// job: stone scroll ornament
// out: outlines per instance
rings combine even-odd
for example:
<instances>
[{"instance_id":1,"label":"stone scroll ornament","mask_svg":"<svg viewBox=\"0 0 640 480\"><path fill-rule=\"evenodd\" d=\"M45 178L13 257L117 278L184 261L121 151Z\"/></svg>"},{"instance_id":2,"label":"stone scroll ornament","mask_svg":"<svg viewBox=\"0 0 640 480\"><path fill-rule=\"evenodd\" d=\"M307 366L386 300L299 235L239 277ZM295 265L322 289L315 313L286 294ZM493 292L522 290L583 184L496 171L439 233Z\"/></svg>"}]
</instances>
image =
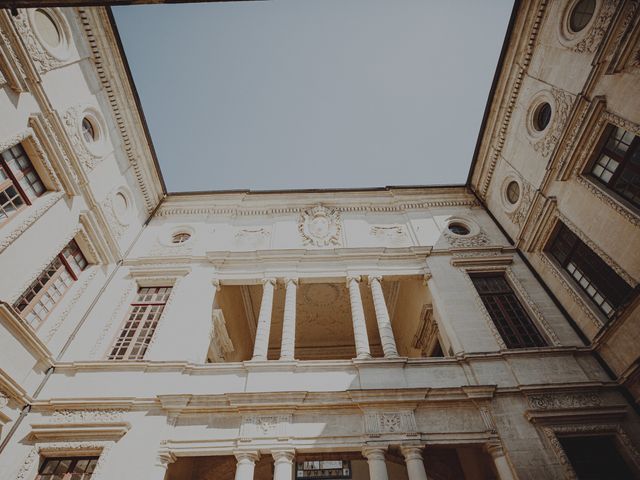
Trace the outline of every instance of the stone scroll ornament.
<instances>
[{"instance_id":1,"label":"stone scroll ornament","mask_svg":"<svg viewBox=\"0 0 640 480\"><path fill-rule=\"evenodd\" d=\"M301 213L298 225L304 244L318 247L339 246L342 227L342 222L339 210L318 205L312 208L308 208Z\"/></svg>"}]
</instances>

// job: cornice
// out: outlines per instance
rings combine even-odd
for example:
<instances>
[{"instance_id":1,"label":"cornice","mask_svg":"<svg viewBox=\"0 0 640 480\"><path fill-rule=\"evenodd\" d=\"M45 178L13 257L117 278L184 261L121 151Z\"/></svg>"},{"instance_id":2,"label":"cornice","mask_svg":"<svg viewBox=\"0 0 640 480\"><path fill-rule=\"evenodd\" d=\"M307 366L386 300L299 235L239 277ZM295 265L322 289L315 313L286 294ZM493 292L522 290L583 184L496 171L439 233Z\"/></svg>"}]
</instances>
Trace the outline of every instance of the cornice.
<instances>
[{"instance_id":1,"label":"cornice","mask_svg":"<svg viewBox=\"0 0 640 480\"><path fill-rule=\"evenodd\" d=\"M77 11L88 42L91 58L112 110L115 125L120 133L123 148L132 167L139 187L144 198L148 214L152 212L163 196L162 180L153 159L152 148L149 144L143 126L143 119L139 110L133 106L138 105L134 93L134 87L128 83L129 76L119 48L119 41L114 31L106 8L90 8L80 7Z\"/></svg>"}]
</instances>

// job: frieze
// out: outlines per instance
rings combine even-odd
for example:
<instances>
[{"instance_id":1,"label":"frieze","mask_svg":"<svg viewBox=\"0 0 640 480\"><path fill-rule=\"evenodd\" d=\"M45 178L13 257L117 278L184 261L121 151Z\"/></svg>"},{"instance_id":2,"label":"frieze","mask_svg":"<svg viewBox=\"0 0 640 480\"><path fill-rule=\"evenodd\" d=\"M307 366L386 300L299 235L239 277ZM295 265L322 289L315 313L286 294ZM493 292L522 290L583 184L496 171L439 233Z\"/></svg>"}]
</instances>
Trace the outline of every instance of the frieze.
<instances>
[{"instance_id":1,"label":"frieze","mask_svg":"<svg viewBox=\"0 0 640 480\"><path fill-rule=\"evenodd\" d=\"M63 124L68 135L70 141L78 158L87 171L91 171L102 157L91 152L81 135L81 127L82 117L85 107L78 105L69 108L62 116Z\"/></svg>"},{"instance_id":2,"label":"frieze","mask_svg":"<svg viewBox=\"0 0 640 480\"><path fill-rule=\"evenodd\" d=\"M413 411L398 411L396 412L372 412L366 413L364 417L365 429L365 433L369 435L375 436L386 433L417 434L417 427Z\"/></svg>"},{"instance_id":3,"label":"frieze","mask_svg":"<svg viewBox=\"0 0 640 480\"><path fill-rule=\"evenodd\" d=\"M604 0L597 18L594 24L587 33L586 37L573 46L571 50L581 53L593 53L597 48L606 34L616 9L617 3L615 0Z\"/></svg>"},{"instance_id":4,"label":"frieze","mask_svg":"<svg viewBox=\"0 0 640 480\"><path fill-rule=\"evenodd\" d=\"M242 247L247 247L255 249L265 248L269 248L269 241L271 237L271 231L265 227L253 228L245 227L237 230L235 237L236 245Z\"/></svg>"},{"instance_id":5,"label":"frieze","mask_svg":"<svg viewBox=\"0 0 640 480\"><path fill-rule=\"evenodd\" d=\"M112 409L101 410L97 409L87 410L72 410L67 409L63 410L55 410L49 418L49 423L57 424L60 423L109 423L122 421L124 414L124 410Z\"/></svg>"},{"instance_id":6,"label":"frieze","mask_svg":"<svg viewBox=\"0 0 640 480\"><path fill-rule=\"evenodd\" d=\"M476 235L470 234L462 236L460 235L456 235L446 230L443 234L446 239L451 246L458 248L469 248L487 246L490 242L489 238L484 231L480 230Z\"/></svg>"},{"instance_id":7,"label":"frieze","mask_svg":"<svg viewBox=\"0 0 640 480\"><path fill-rule=\"evenodd\" d=\"M337 209L332 208L328 208L322 205L318 205L304 210L301 214L298 221L298 229L302 237L303 244L317 247L340 246L341 242L342 221L340 213Z\"/></svg>"},{"instance_id":8,"label":"frieze","mask_svg":"<svg viewBox=\"0 0 640 480\"><path fill-rule=\"evenodd\" d=\"M553 151L559 140L562 135L563 129L567 121L574 100L572 95L560 89L552 88L551 94L554 100L554 110L552 119L552 123L547 133L541 139L534 142L533 146L535 151L540 153L545 158L549 156Z\"/></svg>"},{"instance_id":9,"label":"frieze","mask_svg":"<svg viewBox=\"0 0 640 480\"><path fill-rule=\"evenodd\" d=\"M601 405L602 401L598 393L591 392L585 393L575 393L555 394L547 393L545 394L531 395L527 397L530 406L535 409L544 410L555 409L578 408L597 407Z\"/></svg>"},{"instance_id":10,"label":"frieze","mask_svg":"<svg viewBox=\"0 0 640 480\"><path fill-rule=\"evenodd\" d=\"M287 436L288 425L292 422L292 414L274 414L272 415L251 415L243 416L240 431L240 439L246 441L255 438L262 438L266 437L273 438L283 438Z\"/></svg>"},{"instance_id":11,"label":"frieze","mask_svg":"<svg viewBox=\"0 0 640 480\"><path fill-rule=\"evenodd\" d=\"M373 225L370 229L370 235L380 241L392 244L406 244L409 240L405 225Z\"/></svg>"}]
</instances>

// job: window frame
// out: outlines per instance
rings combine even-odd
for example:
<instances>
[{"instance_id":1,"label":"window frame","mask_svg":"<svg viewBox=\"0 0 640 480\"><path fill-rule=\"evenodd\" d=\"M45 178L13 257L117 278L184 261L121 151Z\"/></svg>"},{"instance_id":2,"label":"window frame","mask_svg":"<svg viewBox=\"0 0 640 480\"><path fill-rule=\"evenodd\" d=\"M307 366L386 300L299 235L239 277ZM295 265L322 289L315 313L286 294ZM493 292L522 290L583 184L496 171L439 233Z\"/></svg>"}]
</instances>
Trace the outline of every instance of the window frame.
<instances>
[{"instance_id":1,"label":"window frame","mask_svg":"<svg viewBox=\"0 0 640 480\"><path fill-rule=\"evenodd\" d=\"M640 149L640 134L628 128L624 125L620 125L610 118L604 120L604 125L599 129L597 140L581 172L582 176L586 178L604 192L612 197L616 202L620 203L633 212L637 217L640 213L640 202L636 204L616 190L613 186L625 168L628 163L634 148ZM607 144L610 137L618 128L622 129L634 136L634 137L626 153L622 156L618 153L608 148ZM619 163L618 167L610 179L606 182L592 172L601 156L605 154ZM640 176L640 168L638 168L638 173Z\"/></svg>"},{"instance_id":2,"label":"window frame","mask_svg":"<svg viewBox=\"0 0 640 480\"><path fill-rule=\"evenodd\" d=\"M21 211L32 205L35 200L46 194L48 190L45 182L38 171L31 157L22 143L23 142L19 142L0 150L0 168L4 173L5 179L0 182L0 192L4 192L13 187L18 193L18 198L22 201L22 205L14 210L11 215L7 215L4 219L0 219L0 228L17 215ZM31 197L25 190L20 181L24 178L32 187L35 182L31 182L27 176L31 173L36 176L36 182L39 182L42 188L41 193L36 193L34 188L34 197ZM14 159L18 168L18 172L14 171L9 165L4 156L5 152L10 152ZM28 161L28 166L23 170L16 161L19 157L23 157ZM16 148L20 149L20 156L16 157L12 150Z\"/></svg>"},{"instance_id":3,"label":"window frame","mask_svg":"<svg viewBox=\"0 0 640 480\"><path fill-rule=\"evenodd\" d=\"M156 333L159 325L175 286L167 284L159 285L142 285L138 284L135 296L130 302L126 314L110 347L107 353L107 360L112 361L142 361L147 352ZM146 301L140 298L143 290L150 290L153 289L165 289L163 302ZM157 315L152 318L152 324L148 327L144 327L153 311L154 306L158 306L162 307ZM143 343L139 343L141 336L141 332L146 329L152 330L143 339ZM124 343L127 338L126 332L133 331L132 335L130 335L128 345ZM139 347L133 359L131 353L135 347ZM136 328L126 327L130 323L134 323L137 322ZM143 315L136 321L135 315L139 315ZM124 346L124 353L119 352ZM138 307L149 307L141 310Z\"/></svg>"},{"instance_id":4,"label":"window frame","mask_svg":"<svg viewBox=\"0 0 640 480\"><path fill-rule=\"evenodd\" d=\"M12 305L24 322L31 326L34 330L38 330L46 321L65 296L77 281L82 272L86 270L90 264L74 237L65 246L38 275L19 296ZM33 312L35 307L39 304L41 299L54 288L58 287L57 281L62 278L65 273L72 279L68 285L63 279L62 282L66 287L65 289L54 302L48 310L45 316L41 317L36 313L36 317L40 319L36 326L27 318L29 314ZM78 253L84 262L84 265L79 265L76 258L77 271L71 264L65 252L71 248L71 257L75 257ZM31 298L27 301L25 306L21 309L19 305L29 294L36 287L39 282L40 287ZM55 270L43 284L41 279L55 266Z\"/></svg>"},{"instance_id":5,"label":"window frame","mask_svg":"<svg viewBox=\"0 0 640 480\"><path fill-rule=\"evenodd\" d=\"M502 270L493 270L489 271L483 270L473 271L466 271L469 277L473 288L501 340L506 348L510 350L518 350L536 348L545 348L554 345L554 343L547 333L545 328L542 328L534 318L536 317L529 309L518 293L518 289L513 286L506 271ZM518 326L509 316L510 315L501 303L499 309L508 326L512 331L517 333L519 344L513 344L511 338L504 333L504 326L492 313L483 297L492 296L504 296L511 295L521 310L533 333L538 335L539 344L534 345L526 344L519 331ZM489 278L497 277L502 279L509 291L496 293L482 293L476 284L475 279Z\"/></svg>"},{"instance_id":6,"label":"window frame","mask_svg":"<svg viewBox=\"0 0 640 480\"><path fill-rule=\"evenodd\" d=\"M89 460L89 463L94 462L93 467L93 471L86 478L86 472L82 473L84 479L88 480L92 478L97 466L99 462L100 456L92 455L77 455L72 456L49 456L43 457L41 463L38 467L37 476L36 474L35 480L47 480L50 474L44 474L48 477L43 477L43 471L48 462L56 461L61 462L59 461L71 460L71 464L69 466L68 471L63 474L63 480L72 480L72 475L76 475L80 472L73 472L72 469L77 465L78 461L85 460Z\"/></svg>"},{"instance_id":7,"label":"window frame","mask_svg":"<svg viewBox=\"0 0 640 480\"><path fill-rule=\"evenodd\" d=\"M567 225L562 220L558 219L546 241L543 246L543 251L552 262L559 268L563 275L569 279L570 285L581 297L585 299L587 305L601 318L607 323L618 317L633 297L635 289L623 278L615 272L613 268L605 262L599 253L595 251L588 245ZM612 309L610 314L603 310L594 298L567 267L571 263L572 256L580 246L587 249L592 254L602 262L601 266L605 267L622 282L629 286L628 292L624 295L618 305L609 297L603 293L601 287L588 277L584 269L576 266L576 270L581 274L601 297L610 305ZM561 261L552 251L554 244L559 237L563 227L575 238L575 242L571 247L564 261Z\"/></svg>"}]
</instances>

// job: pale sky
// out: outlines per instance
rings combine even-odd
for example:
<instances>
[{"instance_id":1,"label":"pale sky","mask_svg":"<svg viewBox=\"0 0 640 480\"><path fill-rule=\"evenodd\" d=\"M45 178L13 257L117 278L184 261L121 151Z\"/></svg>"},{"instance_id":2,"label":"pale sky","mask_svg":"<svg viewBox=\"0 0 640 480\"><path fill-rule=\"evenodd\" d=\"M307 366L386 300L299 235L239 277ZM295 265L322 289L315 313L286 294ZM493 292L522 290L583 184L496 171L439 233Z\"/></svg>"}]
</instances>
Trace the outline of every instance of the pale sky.
<instances>
[{"instance_id":1,"label":"pale sky","mask_svg":"<svg viewBox=\"0 0 640 480\"><path fill-rule=\"evenodd\" d=\"M446 0L270 0L254 2L134 6L114 7L114 13L167 186L169 191L252 189L336 188L465 183L491 84L513 4L512 0Z\"/></svg>"}]
</instances>

